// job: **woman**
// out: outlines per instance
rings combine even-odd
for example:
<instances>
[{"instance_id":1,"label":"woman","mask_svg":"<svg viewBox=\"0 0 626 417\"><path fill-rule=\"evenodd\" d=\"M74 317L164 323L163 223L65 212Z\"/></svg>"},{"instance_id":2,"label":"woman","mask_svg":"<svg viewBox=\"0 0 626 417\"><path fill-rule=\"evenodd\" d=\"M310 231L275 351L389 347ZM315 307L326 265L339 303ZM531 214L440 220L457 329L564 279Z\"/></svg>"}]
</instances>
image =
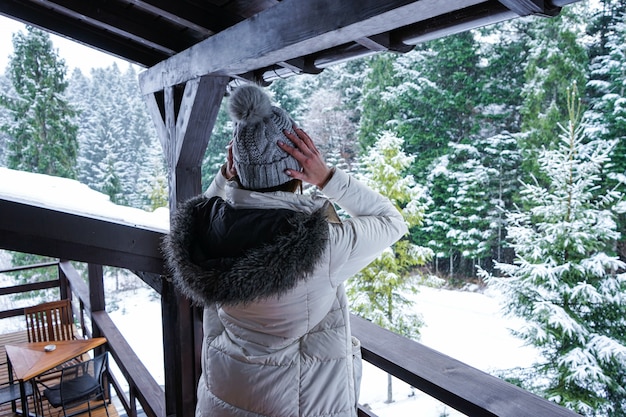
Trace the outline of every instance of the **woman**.
<instances>
[{"instance_id":1,"label":"woman","mask_svg":"<svg viewBox=\"0 0 626 417\"><path fill-rule=\"evenodd\" d=\"M236 124L226 163L205 193L184 203L177 211L169 234L164 241L164 251L177 288L204 308L203 372L198 385L197 416L356 417L361 366L360 345L351 335L347 301L343 283L408 231L403 218L390 201L340 170L328 167L308 135L297 127L284 110L271 106L269 98L259 87L250 85L237 88L230 98L229 109ZM309 196L296 193L303 181L316 186L325 195ZM339 204L352 218L340 222L331 203Z\"/></svg>"}]
</instances>

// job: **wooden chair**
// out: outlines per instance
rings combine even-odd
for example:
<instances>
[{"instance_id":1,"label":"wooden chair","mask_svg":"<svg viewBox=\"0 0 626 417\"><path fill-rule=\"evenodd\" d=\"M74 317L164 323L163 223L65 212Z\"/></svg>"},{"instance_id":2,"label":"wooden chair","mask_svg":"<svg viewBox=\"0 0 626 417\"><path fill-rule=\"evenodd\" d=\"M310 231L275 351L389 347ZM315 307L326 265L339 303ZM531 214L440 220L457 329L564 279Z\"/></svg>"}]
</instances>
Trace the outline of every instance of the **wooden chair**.
<instances>
[{"instance_id":1,"label":"wooden chair","mask_svg":"<svg viewBox=\"0 0 626 417\"><path fill-rule=\"evenodd\" d=\"M70 300L64 298L64 300L49 302L30 307L24 308L24 313L27 322L28 338L28 342L42 342L49 341L70 340L75 338L74 331L73 315Z\"/></svg>"},{"instance_id":2,"label":"wooden chair","mask_svg":"<svg viewBox=\"0 0 626 417\"><path fill-rule=\"evenodd\" d=\"M72 307L69 299L63 299L63 300L48 302L34 306L25 308L24 313L26 318L28 338L28 342L50 342L75 339ZM74 365L82 361L81 356L70 360L37 377L37 381L56 379L63 368Z\"/></svg>"}]
</instances>

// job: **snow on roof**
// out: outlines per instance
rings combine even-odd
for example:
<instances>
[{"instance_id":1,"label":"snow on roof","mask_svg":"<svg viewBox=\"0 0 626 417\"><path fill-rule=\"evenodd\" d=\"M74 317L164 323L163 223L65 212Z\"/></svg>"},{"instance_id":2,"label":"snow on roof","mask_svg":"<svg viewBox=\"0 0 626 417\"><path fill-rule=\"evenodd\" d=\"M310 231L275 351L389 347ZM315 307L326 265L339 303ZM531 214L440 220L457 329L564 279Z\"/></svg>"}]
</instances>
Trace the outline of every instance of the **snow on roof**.
<instances>
[{"instance_id":1,"label":"snow on roof","mask_svg":"<svg viewBox=\"0 0 626 417\"><path fill-rule=\"evenodd\" d=\"M8 169L0 166L0 198L13 201L56 210L125 224L133 226L166 232L169 230L169 208L159 208L152 212L145 211L140 209L117 205L111 202L109 196L94 190L76 180Z\"/></svg>"}]
</instances>

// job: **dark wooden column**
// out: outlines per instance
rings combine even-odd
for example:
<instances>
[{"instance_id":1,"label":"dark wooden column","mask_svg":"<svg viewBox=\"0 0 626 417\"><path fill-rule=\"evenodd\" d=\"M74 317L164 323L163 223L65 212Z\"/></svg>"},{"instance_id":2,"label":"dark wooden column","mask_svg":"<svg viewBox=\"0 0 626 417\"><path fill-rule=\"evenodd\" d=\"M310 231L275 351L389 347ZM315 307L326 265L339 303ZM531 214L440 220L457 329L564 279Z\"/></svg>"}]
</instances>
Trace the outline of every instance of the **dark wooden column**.
<instances>
[{"instance_id":1,"label":"dark wooden column","mask_svg":"<svg viewBox=\"0 0 626 417\"><path fill-rule=\"evenodd\" d=\"M104 280L103 265L88 263L88 272L89 290L90 316L89 318L92 324L91 332L93 337L102 337L103 335L100 329L93 324L93 313L96 312L105 310L105 301ZM106 350L104 346L101 346L95 349L95 354L101 354Z\"/></svg>"},{"instance_id":2,"label":"dark wooden column","mask_svg":"<svg viewBox=\"0 0 626 417\"><path fill-rule=\"evenodd\" d=\"M228 77L207 75L189 81L182 85L167 87L164 91L146 96L149 109L155 121L168 166L169 182L169 206L171 215L175 213L178 203L201 193L201 165L228 81ZM194 417L196 400L196 386L201 370L202 314L200 309L192 307L190 301L178 293L168 279L163 282L162 301L166 410L167 416Z\"/></svg>"},{"instance_id":3,"label":"dark wooden column","mask_svg":"<svg viewBox=\"0 0 626 417\"><path fill-rule=\"evenodd\" d=\"M57 268L58 271L59 281L60 299L72 299L72 292L70 287L68 283L68 279L65 273L61 267L61 262L65 261L60 259L59 264Z\"/></svg>"}]
</instances>

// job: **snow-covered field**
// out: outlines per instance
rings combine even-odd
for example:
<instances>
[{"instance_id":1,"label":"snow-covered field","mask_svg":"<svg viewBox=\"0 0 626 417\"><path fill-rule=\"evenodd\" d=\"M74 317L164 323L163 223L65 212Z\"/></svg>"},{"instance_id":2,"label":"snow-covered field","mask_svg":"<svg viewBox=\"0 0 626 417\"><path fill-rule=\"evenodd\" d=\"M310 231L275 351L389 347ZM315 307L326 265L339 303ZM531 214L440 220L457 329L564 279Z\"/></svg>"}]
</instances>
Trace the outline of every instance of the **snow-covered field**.
<instances>
[{"instance_id":1,"label":"snow-covered field","mask_svg":"<svg viewBox=\"0 0 626 417\"><path fill-rule=\"evenodd\" d=\"M421 287L419 293L414 296L416 309L423 317L426 324L422 331L422 343L452 357L489 373L504 369L532 364L537 354L534 349L522 345L521 341L512 336L507 329L519 326L520 322L502 317L497 296L493 291L477 292L455 291ZM161 385L164 381L163 360L161 344L162 337L160 301L145 287L121 293L121 298L116 302L118 309L110 313L115 322L143 362ZM387 393L387 375L369 364L365 364L360 400L361 404L367 404L381 417L415 416L418 411L421 417L461 416L461 414L398 380L393 382L394 403L385 404Z\"/></svg>"}]
</instances>

